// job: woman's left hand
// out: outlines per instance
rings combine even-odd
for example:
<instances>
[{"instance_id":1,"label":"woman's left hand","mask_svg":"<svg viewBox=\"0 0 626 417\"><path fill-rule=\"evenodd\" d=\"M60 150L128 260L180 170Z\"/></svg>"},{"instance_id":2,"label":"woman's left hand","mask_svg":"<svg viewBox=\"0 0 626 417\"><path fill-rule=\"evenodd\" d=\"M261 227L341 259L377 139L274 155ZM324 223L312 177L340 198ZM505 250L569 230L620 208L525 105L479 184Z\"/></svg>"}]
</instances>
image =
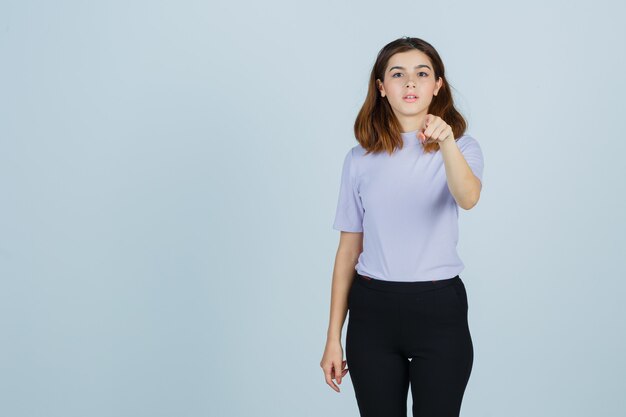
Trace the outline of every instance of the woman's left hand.
<instances>
[{"instance_id":1,"label":"woman's left hand","mask_svg":"<svg viewBox=\"0 0 626 417\"><path fill-rule=\"evenodd\" d=\"M418 138L423 145L429 143L439 142L440 144L450 138L454 139L452 128L442 119L438 116L427 114L425 120L425 124L424 131L418 133Z\"/></svg>"}]
</instances>

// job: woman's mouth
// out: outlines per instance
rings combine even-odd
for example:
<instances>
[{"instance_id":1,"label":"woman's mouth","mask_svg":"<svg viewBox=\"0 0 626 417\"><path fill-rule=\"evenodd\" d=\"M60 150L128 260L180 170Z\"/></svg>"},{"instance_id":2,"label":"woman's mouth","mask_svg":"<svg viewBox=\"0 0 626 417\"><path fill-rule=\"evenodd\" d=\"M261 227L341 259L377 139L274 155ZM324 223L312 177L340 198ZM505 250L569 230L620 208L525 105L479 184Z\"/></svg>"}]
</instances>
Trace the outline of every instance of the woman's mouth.
<instances>
[{"instance_id":1,"label":"woman's mouth","mask_svg":"<svg viewBox=\"0 0 626 417\"><path fill-rule=\"evenodd\" d=\"M403 99L405 102L412 103L416 101L417 101L417 96L413 95L408 95L404 97L403 98Z\"/></svg>"}]
</instances>

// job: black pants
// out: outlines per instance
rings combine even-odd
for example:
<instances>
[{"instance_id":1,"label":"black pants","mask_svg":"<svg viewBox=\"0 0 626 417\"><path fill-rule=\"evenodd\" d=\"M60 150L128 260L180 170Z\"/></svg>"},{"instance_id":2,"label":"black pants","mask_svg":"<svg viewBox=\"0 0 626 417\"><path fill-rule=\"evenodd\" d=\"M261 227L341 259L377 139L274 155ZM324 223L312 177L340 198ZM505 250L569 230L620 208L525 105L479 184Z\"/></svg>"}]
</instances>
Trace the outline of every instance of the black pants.
<instances>
[{"instance_id":1,"label":"black pants","mask_svg":"<svg viewBox=\"0 0 626 417\"><path fill-rule=\"evenodd\" d=\"M346 361L361 417L407 417L408 388L410 384L413 403L412 409L413 417L458 417L464 392L470 376L473 362L473 346L467 320L468 302L464 284L458 275L452 278L435 281L415 282L403 282L378 280L356 274L348 296L349 318L346 339Z\"/></svg>"}]
</instances>

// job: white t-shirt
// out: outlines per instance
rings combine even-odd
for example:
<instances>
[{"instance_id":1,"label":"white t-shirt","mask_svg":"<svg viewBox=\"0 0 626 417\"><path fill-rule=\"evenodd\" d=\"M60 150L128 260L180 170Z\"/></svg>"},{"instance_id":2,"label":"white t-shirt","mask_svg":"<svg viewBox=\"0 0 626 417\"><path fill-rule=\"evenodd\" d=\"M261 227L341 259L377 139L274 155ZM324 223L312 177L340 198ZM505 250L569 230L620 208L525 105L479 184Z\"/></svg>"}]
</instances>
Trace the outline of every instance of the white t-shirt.
<instances>
[{"instance_id":1,"label":"white t-shirt","mask_svg":"<svg viewBox=\"0 0 626 417\"><path fill-rule=\"evenodd\" d=\"M355 267L359 274L382 280L397 281L425 281L451 278L459 274L465 267L457 252L458 232L458 206L448 188L445 169L441 152L425 153L415 131L402 133L404 148L395 150L390 156L387 152L365 155L365 149L359 144L350 149L344 158L339 195L333 229L351 232L363 232L363 250ZM460 136L456 143L474 174L482 181L484 162L480 145L471 135Z\"/></svg>"}]
</instances>

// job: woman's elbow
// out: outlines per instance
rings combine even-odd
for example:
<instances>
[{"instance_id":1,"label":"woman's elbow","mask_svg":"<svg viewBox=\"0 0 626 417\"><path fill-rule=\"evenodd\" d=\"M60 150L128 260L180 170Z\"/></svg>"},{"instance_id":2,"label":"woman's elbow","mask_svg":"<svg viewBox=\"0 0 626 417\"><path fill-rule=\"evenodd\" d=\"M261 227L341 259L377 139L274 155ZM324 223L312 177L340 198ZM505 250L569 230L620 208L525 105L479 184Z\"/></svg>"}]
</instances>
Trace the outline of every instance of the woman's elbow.
<instances>
[{"instance_id":1,"label":"woman's elbow","mask_svg":"<svg viewBox=\"0 0 626 417\"><path fill-rule=\"evenodd\" d=\"M462 201L459 201L458 204L462 209L468 210L472 209L478 202L480 198L481 190L481 184L479 180L478 179L478 184L474 191L467 197Z\"/></svg>"}]
</instances>

